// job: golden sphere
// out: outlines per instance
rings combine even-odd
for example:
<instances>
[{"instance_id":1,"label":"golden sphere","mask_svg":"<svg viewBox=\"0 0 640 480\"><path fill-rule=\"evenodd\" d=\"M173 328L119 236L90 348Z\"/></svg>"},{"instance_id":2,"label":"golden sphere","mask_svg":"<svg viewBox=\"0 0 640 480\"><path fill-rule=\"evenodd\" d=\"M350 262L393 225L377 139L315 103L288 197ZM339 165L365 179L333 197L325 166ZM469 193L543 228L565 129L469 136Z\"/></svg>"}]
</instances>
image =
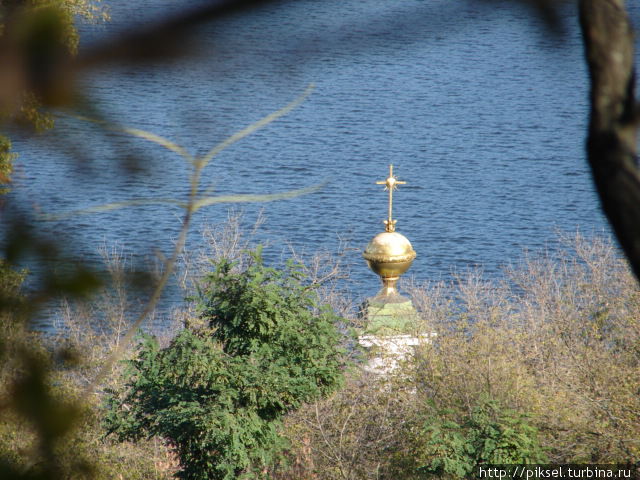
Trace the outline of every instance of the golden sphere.
<instances>
[{"instance_id":1,"label":"golden sphere","mask_svg":"<svg viewBox=\"0 0 640 480\"><path fill-rule=\"evenodd\" d=\"M408 270L417 255L408 239L399 233L395 232L382 232L374 237L369 243L364 251L363 255L369 266L374 272L382 277L397 277Z\"/></svg>"}]
</instances>

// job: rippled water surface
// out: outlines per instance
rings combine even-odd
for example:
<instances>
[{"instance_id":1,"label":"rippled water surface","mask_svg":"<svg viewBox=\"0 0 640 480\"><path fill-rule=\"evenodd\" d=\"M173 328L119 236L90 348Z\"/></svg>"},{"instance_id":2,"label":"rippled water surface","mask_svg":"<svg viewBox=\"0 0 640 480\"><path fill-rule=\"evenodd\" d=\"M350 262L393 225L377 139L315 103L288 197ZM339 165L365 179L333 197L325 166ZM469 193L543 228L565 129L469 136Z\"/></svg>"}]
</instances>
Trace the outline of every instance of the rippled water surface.
<instances>
[{"instance_id":1,"label":"rippled water surface","mask_svg":"<svg viewBox=\"0 0 640 480\"><path fill-rule=\"evenodd\" d=\"M231 134L290 102L312 82L316 89L306 101L288 115L222 152L206 170L204 181L216 194L273 193L329 181L318 193L286 201L244 205L245 221L250 224L262 209L267 219L260 237L270 242L270 255L279 256L286 245L309 252L337 248L342 238L356 248L348 251L354 297L362 298L378 290L378 279L367 270L360 253L370 238L383 229L387 196L375 182L385 178L391 162L399 179L408 181L394 195L398 230L410 239L418 256L410 272L419 280L446 280L453 271L480 264L488 276L499 275L502 264L517 260L523 249L556 248L556 230L589 232L607 229L591 184L583 149L587 118L587 78L575 11L567 8L564 37L553 36L530 10L511 8L508 3L454 2L447 0L393 2L385 1L307 1L263 9L246 16L197 28L197 54L169 65L127 66L93 71L84 82L86 96L107 118L168 137L198 155ZM186 197L189 168L181 158L153 144L108 132L73 118L60 118L52 142L15 141L19 157L14 198L51 214L138 197ZM86 261L95 261L97 245L119 243L136 257L169 251L180 225L179 208L156 205L77 217L46 225L75 237ZM110 24L83 27L83 39L89 43L177 9L172 1L121 2L113 0ZM188 246L198 247L202 225L225 220L229 205L216 205L199 212ZM117 166L127 157L138 159L144 173L125 173ZM78 163L68 159L69 146L85 161ZM167 299L166 306L182 301L176 292Z\"/></svg>"}]
</instances>

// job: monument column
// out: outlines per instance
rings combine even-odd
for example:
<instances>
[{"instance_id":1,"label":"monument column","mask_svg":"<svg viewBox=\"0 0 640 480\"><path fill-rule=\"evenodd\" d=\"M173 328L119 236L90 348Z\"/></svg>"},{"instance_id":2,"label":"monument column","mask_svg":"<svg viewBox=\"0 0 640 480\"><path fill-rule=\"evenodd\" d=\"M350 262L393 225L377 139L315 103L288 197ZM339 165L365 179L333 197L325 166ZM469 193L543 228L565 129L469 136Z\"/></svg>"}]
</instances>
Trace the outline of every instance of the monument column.
<instances>
[{"instance_id":1,"label":"monument column","mask_svg":"<svg viewBox=\"0 0 640 480\"><path fill-rule=\"evenodd\" d=\"M383 286L376 296L368 299L363 306L363 312L366 324L365 332L376 335L394 335L411 333L411 326L415 323L416 312L410 299L403 296L397 291L397 283L401 275L409 269L416 255L409 240L401 234L395 231L397 220L393 220L393 193L399 186L407 183L399 180L393 175L393 165L389 165L389 178L375 183L385 185L385 191L388 191L388 218L384 221L385 231L376 235L369 243L363 252L363 256L371 269L380 276Z\"/></svg>"},{"instance_id":2,"label":"monument column","mask_svg":"<svg viewBox=\"0 0 640 480\"><path fill-rule=\"evenodd\" d=\"M401 275L409 269L416 255L409 240L401 234L395 231L397 221L393 219L393 193L398 186L407 182L397 180L393 173L393 165L390 165L388 179L376 183L385 185L385 189L388 193L388 218L384 221L385 231L378 234L372 239L364 250L363 255L369 266L381 278L382 288L375 296L366 300L362 308L364 326L359 337L359 343L369 351L369 357L365 369L377 374L385 375L394 372L402 360L414 353L414 348L422 342L430 342L435 333L418 332L418 314L410 299L403 296L398 292L397 283Z\"/></svg>"}]
</instances>

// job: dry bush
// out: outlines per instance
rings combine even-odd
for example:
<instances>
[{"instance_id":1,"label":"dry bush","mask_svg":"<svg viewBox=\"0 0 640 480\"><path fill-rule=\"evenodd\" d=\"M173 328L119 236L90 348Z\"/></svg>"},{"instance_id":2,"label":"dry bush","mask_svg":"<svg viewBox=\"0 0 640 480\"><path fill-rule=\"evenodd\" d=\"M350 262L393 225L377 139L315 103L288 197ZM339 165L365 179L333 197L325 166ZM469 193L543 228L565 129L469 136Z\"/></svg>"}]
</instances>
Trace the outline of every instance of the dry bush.
<instances>
[{"instance_id":1,"label":"dry bush","mask_svg":"<svg viewBox=\"0 0 640 480\"><path fill-rule=\"evenodd\" d=\"M64 358L54 359L53 381L66 399L73 399L82 409L78 422L82 424L68 445L64 441L60 447L59 457L83 456L91 459L90 478L141 479L170 479L177 470L177 464L170 450L161 440L153 438L141 441L134 444L117 442L108 437L101 423L103 411L102 400L104 391L117 385L122 368L120 363L115 364L110 375L104 378L96 393L86 398L84 390L93 380L108 357L119 344L129 327L134 310L141 308L135 297L140 290L130 283L134 272L132 263L119 246L109 248L103 246L98 249L109 277L104 287L88 300L63 301L55 321L55 335L46 339L44 344L61 346ZM133 354L136 346L131 346L124 354L124 359ZM72 460L62 460L66 464Z\"/></svg>"},{"instance_id":2,"label":"dry bush","mask_svg":"<svg viewBox=\"0 0 640 480\"><path fill-rule=\"evenodd\" d=\"M565 249L555 258L544 256L524 259L522 263L508 271L507 280L500 285L485 284L472 275L453 287L455 301L449 304L433 301L433 293L428 290L414 289L414 297L439 334L438 344L424 347L416 359L414 377L420 395L433 400L439 405L469 410L484 395L488 395L508 407L533 415L535 425L540 429L551 460L561 462L619 462L640 459L640 302L640 292L633 276L610 242L600 238L588 240L579 235L571 240L564 239Z\"/></svg>"},{"instance_id":3,"label":"dry bush","mask_svg":"<svg viewBox=\"0 0 640 480\"><path fill-rule=\"evenodd\" d=\"M192 251L183 251L181 258L181 264L178 272L179 284L185 292L192 292L197 289L200 281L206 274L210 272L211 264L223 259L227 259L233 262L237 262L236 271L241 271L245 269L247 260L246 251L254 249L256 242L256 236L260 228L265 221L265 217L260 213L249 231L243 230L243 212L236 210L229 210L226 221L207 226L201 231L202 247Z\"/></svg>"},{"instance_id":4,"label":"dry bush","mask_svg":"<svg viewBox=\"0 0 640 480\"><path fill-rule=\"evenodd\" d=\"M309 406L288 418L285 429L292 440L289 468L281 467L273 478L284 479L348 480L425 478L418 472L416 458L430 439L424 428L436 416L459 423L488 398L507 411L513 411L534 427L550 462L606 463L640 461L640 290L628 267L610 241L600 238L587 239L579 235L562 239L564 248L556 255L525 256L521 263L509 269L501 282L485 281L477 270L456 276L450 284L443 283L405 286L420 313L418 331L439 333L436 342L419 346L414 357L405 363L399 376L377 379L362 373L349 375L345 388L327 400Z\"/></svg>"},{"instance_id":5,"label":"dry bush","mask_svg":"<svg viewBox=\"0 0 640 480\"><path fill-rule=\"evenodd\" d=\"M322 250L309 254L297 251L291 245L289 254L290 258L301 266L301 270L306 276L306 282L315 287L318 298L318 304L330 306L337 314L353 323L357 321L353 300L348 291L348 282L350 278L350 270L348 262L349 252L353 250L346 242L342 240L336 252Z\"/></svg>"},{"instance_id":6,"label":"dry bush","mask_svg":"<svg viewBox=\"0 0 640 480\"><path fill-rule=\"evenodd\" d=\"M386 474L394 451L401 451L405 448L402 430L404 424L417 416L416 405L410 388L397 378L384 378L362 371L353 371L347 378L345 387L328 399L311 404L289 416L285 425L285 432L292 442L288 468L281 468L272 477L281 480L306 479L329 480L352 480L390 478Z\"/></svg>"},{"instance_id":7,"label":"dry bush","mask_svg":"<svg viewBox=\"0 0 640 480\"><path fill-rule=\"evenodd\" d=\"M126 256L121 246L107 247L103 245L98 249L108 276L102 288L89 298L84 300L76 299L72 302L63 299L54 319L55 334L49 339L52 345L65 345L67 351L73 352L80 362L74 369L67 371L69 380L85 387L95 378L109 354L118 346L130 326L135 311L141 309L141 301L135 298L141 292L131 282L135 272L130 258ZM115 381L120 370L119 364L115 364L113 370L103 383L102 388L108 387ZM135 349L131 347L125 355L129 354Z\"/></svg>"},{"instance_id":8,"label":"dry bush","mask_svg":"<svg viewBox=\"0 0 640 480\"><path fill-rule=\"evenodd\" d=\"M383 378L360 372L350 373L344 389L289 416L283 429L291 441L288 465L282 464L269 474L275 479L357 480L421 478L407 452L424 452L424 424L444 410L449 420L458 421L468 415L486 398L494 399L501 407L525 414L538 430L551 462L619 462L640 460L640 289L612 243L600 238L588 239L578 236L563 240L565 249L556 255L525 256L521 263L507 270L504 281L485 281L477 270L456 276L450 284L405 285L421 315L416 331L439 333L435 343L421 345L398 376ZM84 328L95 315L91 309L68 311L78 324L66 333L96 363L117 343L129 304L124 293L114 290L104 297L100 312L107 321L102 331ZM243 262L243 252L250 248L253 235L243 235L240 215L231 214L227 223L205 233L206 248L185 259L181 278L185 288L195 288L212 260L224 256ZM311 256L293 255L304 263L309 280L322 286L322 301L330 303L340 314L353 320L352 302L339 289L345 272L341 257L321 253ZM134 465L145 456L157 467L159 479L175 470L167 448L152 441L129 447L102 444L104 458ZM174 315L173 329L195 320L187 307ZM101 440L89 428L87 445L98 445ZM123 267L111 267L116 287Z\"/></svg>"},{"instance_id":9,"label":"dry bush","mask_svg":"<svg viewBox=\"0 0 640 480\"><path fill-rule=\"evenodd\" d=\"M97 395L86 396L83 389L91 375L113 346L122 330L122 321L114 316L99 329L93 328L87 313L88 304L81 315L71 315L71 306L67 312L74 322L64 332L70 336L49 338L28 329L25 322L18 321L19 312L0 313L0 331L6 346L0 366L0 401L3 413L0 417L0 455L21 471L48 478L54 474L61 478L89 478L97 480L117 479L140 480L167 480L172 477L175 467L166 447L153 438L134 445L121 445L104 438L105 432L101 424L101 397ZM44 431L25 413L32 411L42 414L48 407L54 411L45 424L48 431ZM46 392L39 391L36 380L46 381ZM76 428L73 434L62 429L67 422ZM58 432L56 445L50 443L51 432ZM108 312L117 313L123 305L121 301ZM102 304L110 303L117 299L118 293L112 292L114 296ZM59 348L52 349L51 342L60 342Z\"/></svg>"}]
</instances>

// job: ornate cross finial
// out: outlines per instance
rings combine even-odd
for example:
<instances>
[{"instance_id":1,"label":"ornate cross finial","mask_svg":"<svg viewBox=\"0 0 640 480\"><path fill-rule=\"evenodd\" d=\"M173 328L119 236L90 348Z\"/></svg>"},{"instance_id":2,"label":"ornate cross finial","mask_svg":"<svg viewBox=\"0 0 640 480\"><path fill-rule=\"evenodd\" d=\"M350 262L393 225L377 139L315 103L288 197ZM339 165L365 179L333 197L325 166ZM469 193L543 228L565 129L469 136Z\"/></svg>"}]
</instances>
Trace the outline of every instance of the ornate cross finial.
<instances>
[{"instance_id":1,"label":"ornate cross finial","mask_svg":"<svg viewBox=\"0 0 640 480\"><path fill-rule=\"evenodd\" d=\"M398 185L407 183L404 181L398 181L393 175L393 166L394 165L390 164L389 169L389 177L384 181L379 181L375 183L378 184L385 185L385 191L389 190L388 219L384 221L386 228L386 232L395 232L395 225L397 221L392 219L392 211L393 191L397 188L397 184Z\"/></svg>"}]
</instances>

